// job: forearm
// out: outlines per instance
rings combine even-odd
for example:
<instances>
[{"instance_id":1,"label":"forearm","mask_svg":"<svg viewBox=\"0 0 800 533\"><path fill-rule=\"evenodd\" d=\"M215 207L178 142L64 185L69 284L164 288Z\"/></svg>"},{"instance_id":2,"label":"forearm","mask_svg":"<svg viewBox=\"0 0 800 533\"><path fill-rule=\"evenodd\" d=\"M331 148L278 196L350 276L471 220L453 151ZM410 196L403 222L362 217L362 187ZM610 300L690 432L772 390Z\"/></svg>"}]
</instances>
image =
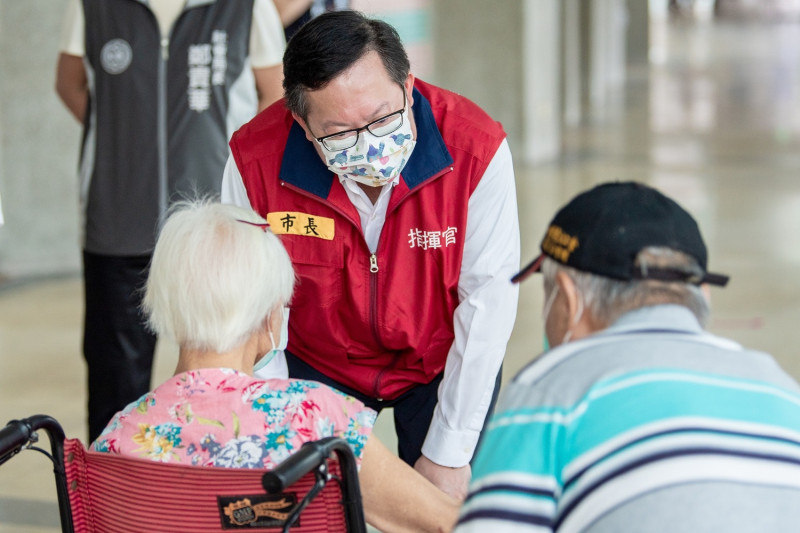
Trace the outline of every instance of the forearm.
<instances>
[{"instance_id":1,"label":"forearm","mask_svg":"<svg viewBox=\"0 0 800 533\"><path fill-rule=\"evenodd\" d=\"M365 445L359 476L366 520L371 525L386 533L397 532L446 532L451 530L457 518L458 502L441 491L389 451L373 434Z\"/></svg>"},{"instance_id":2,"label":"forearm","mask_svg":"<svg viewBox=\"0 0 800 533\"><path fill-rule=\"evenodd\" d=\"M286 27L298 19L301 15L307 11L313 2L310 0L273 0L278 11L282 25Z\"/></svg>"},{"instance_id":3,"label":"forearm","mask_svg":"<svg viewBox=\"0 0 800 533\"><path fill-rule=\"evenodd\" d=\"M283 80L282 63L271 67L253 69L255 78L258 97L258 111L261 111L276 101L283 97L283 89L282 84Z\"/></svg>"},{"instance_id":4,"label":"forearm","mask_svg":"<svg viewBox=\"0 0 800 533\"><path fill-rule=\"evenodd\" d=\"M59 57L57 68L56 81L56 91L62 101L70 112L80 123L84 122L89 96L87 80L82 58L62 53Z\"/></svg>"}]
</instances>

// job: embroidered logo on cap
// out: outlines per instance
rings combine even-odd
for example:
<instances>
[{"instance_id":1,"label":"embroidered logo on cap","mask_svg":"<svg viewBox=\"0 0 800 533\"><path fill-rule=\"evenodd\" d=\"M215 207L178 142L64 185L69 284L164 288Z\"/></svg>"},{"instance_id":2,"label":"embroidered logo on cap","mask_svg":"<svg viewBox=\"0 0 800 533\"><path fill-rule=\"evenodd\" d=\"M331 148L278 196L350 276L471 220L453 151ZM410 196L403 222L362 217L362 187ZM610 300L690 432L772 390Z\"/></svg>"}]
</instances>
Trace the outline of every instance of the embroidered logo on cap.
<instances>
[{"instance_id":1,"label":"embroidered logo on cap","mask_svg":"<svg viewBox=\"0 0 800 533\"><path fill-rule=\"evenodd\" d=\"M560 262L565 264L568 262L570 255L579 245L578 238L570 235L557 226L551 225L548 230L542 245L543 251Z\"/></svg>"},{"instance_id":2,"label":"embroidered logo on cap","mask_svg":"<svg viewBox=\"0 0 800 533\"><path fill-rule=\"evenodd\" d=\"M282 211L268 213L266 218L270 225L270 229L276 234L284 234L314 237L326 240L333 240L335 234L334 227L334 220L331 218L298 212L290 212Z\"/></svg>"}]
</instances>

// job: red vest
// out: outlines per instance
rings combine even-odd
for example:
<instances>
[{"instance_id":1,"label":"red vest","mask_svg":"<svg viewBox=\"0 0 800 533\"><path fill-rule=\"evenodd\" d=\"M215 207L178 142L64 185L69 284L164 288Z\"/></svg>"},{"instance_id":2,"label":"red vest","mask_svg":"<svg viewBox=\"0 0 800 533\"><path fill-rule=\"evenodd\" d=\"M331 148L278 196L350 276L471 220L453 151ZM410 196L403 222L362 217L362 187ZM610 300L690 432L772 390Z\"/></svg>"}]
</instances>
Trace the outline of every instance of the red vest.
<instances>
[{"instance_id":1,"label":"red vest","mask_svg":"<svg viewBox=\"0 0 800 533\"><path fill-rule=\"evenodd\" d=\"M298 281L292 301L288 350L336 381L375 398L393 399L417 384L428 383L443 370L453 339L453 313L459 302L457 290L465 237L468 201L505 136L502 127L477 106L461 96L416 80L413 111L417 130L417 144L391 196L386 219L375 254L370 253L362 232L359 215L336 176L328 168L280 101L260 114L233 135L230 145L253 209L269 220L273 231L279 234L293 262Z\"/></svg>"}]
</instances>

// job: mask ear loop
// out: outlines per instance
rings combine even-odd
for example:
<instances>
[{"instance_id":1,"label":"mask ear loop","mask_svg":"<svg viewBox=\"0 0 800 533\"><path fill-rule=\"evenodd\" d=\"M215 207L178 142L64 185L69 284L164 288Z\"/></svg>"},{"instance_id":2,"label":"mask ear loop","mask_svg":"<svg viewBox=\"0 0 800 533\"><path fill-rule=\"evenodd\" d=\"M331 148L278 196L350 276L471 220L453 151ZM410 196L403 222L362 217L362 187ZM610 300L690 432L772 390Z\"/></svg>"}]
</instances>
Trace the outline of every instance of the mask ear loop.
<instances>
[{"instance_id":1,"label":"mask ear loop","mask_svg":"<svg viewBox=\"0 0 800 533\"><path fill-rule=\"evenodd\" d=\"M544 338L543 347L544 351L550 350L550 345L549 340L547 337L546 329L546 325L555 300L557 294L559 289L559 285L555 284L543 307L542 312L542 319L545 330L544 331Z\"/></svg>"},{"instance_id":2,"label":"mask ear loop","mask_svg":"<svg viewBox=\"0 0 800 533\"><path fill-rule=\"evenodd\" d=\"M582 296L580 296L578 300L578 311L573 321L573 325L577 325L577 324L580 320L584 311L584 302Z\"/></svg>"},{"instance_id":3,"label":"mask ear loop","mask_svg":"<svg viewBox=\"0 0 800 533\"><path fill-rule=\"evenodd\" d=\"M274 337L272 333L271 322L271 311L268 315L267 319L268 329L268 335L270 339L272 345L271 350L273 350L277 349L277 346L274 340Z\"/></svg>"},{"instance_id":4,"label":"mask ear loop","mask_svg":"<svg viewBox=\"0 0 800 533\"><path fill-rule=\"evenodd\" d=\"M544 323L546 323L550 313L560 286L556 284L548 297L543 308L542 315L542 319Z\"/></svg>"}]
</instances>

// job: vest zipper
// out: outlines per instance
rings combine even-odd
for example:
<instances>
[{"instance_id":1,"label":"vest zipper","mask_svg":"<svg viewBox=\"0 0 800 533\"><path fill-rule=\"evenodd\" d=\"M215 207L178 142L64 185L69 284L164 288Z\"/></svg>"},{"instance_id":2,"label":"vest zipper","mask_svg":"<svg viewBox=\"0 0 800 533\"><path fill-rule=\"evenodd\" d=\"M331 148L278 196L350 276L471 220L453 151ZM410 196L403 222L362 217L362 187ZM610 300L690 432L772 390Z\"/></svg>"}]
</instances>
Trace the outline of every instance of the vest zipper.
<instances>
[{"instance_id":1,"label":"vest zipper","mask_svg":"<svg viewBox=\"0 0 800 533\"><path fill-rule=\"evenodd\" d=\"M370 324L374 339L379 346L383 347L378 326L378 313L377 309L378 305L378 267L376 253L370 254L370 309L369 314L370 320ZM376 397L378 396L377 392L379 379L375 383Z\"/></svg>"},{"instance_id":2,"label":"vest zipper","mask_svg":"<svg viewBox=\"0 0 800 533\"><path fill-rule=\"evenodd\" d=\"M377 345L385 351L388 351L381 340L378 325L378 279L377 277L379 270L376 253L370 252L369 263L370 261L370 306L369 315L370 325L374 339ZM383 398L380 395L380 385L383 375L388 371L394 368L398 358L395 358L393 363L382 369L375 378L373 391L373 395L377 401L382 402ZM285 186L306 197L314 199L319 201L319 197L310 194L301 188L281 181L281 186ZM449 166L429 179L437 179L447 173L453 171L453 167ZM326 205L349 220L353 221L341 210L329 203L325 202ZM380 248L380 236L376 250ZM387 218L390 213L387 209ZM360 226L354 223L359 229Z\"/></svg>"},{"instance_id":3,"label":"vest zipper","mask_svg":"<svg viewBox=\"0 0 800 533\"><path fill-rule=\"evenodd\" d=\"M378 279L377 277L379 270L376 253L370 252L369 261L369 265L370 306L369 315L370 327L376 344L383 349L386 350L380 338L377 313L378 301ZM286 187L294 191L303 196L319 201L319 197L315 196L300 188L281 180L281 186ZM389 367L381 370L376 378L374 385L374 395L378 401L382 401L378 392L381 378ZM324 202L326 206L332 209L361 229L359 225L354 222L341 210L328 202ZM380 238L379 240L378 249L380 246Z\"/></svg>"}]
</instances>

